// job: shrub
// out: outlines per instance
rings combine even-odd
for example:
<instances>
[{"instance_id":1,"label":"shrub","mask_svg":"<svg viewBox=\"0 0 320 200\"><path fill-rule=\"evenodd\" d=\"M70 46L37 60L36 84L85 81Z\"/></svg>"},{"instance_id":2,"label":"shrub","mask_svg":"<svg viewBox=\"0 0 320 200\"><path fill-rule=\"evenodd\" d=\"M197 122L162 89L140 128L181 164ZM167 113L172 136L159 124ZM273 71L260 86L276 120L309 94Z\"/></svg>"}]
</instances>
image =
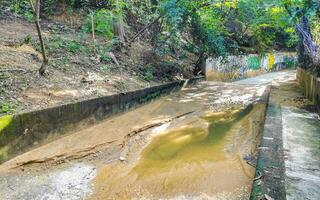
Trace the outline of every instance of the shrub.
<instances>
[{"instance_id":1,"label":"shrub","mask_svg":"<svg viewBox=\"0 0 320 200\"><path fill-rule=\"evenodd\" d=\"M113 38L114 34L113 29L113 13L110 11L103 9L102 9L89 14L88 17L87 22L84 24L83 29L86 32L91 33L92 31L92 23L91 19L93 15L94 18L94 29L96 34L99 34L104 36L108 38Z\"/></svg>"},{"instance_id":2,"label":"shrub","mask_svg":"<svg viewBox=\"0 0 320 200\"><path fill-rule=\"evenodd\" d=\"M147 64L146 71L144 73L144 79L147 81L152 81L154 77L153 75L154 71L154 67L153 66L149 64L148 66Z\"/></svg>"}]
</instances>

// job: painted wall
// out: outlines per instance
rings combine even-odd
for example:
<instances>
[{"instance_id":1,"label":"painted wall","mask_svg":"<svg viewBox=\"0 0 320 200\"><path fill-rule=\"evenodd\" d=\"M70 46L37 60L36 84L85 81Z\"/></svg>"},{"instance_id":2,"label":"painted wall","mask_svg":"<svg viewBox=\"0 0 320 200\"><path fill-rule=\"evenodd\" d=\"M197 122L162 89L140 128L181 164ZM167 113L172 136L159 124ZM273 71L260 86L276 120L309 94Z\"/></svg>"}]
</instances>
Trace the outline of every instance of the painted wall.
<instances>
[{"instance_id":1,"label":"painted wall","mask_svg":"<svg viewBox=\"0 0 320 200\"><path fill-rule=\"evenodd\" d=\"M292 68L296 67L297 58L296 53L290 52L278 52L276 53L269 53L263 56L257 54L253 54L237 56L229 56L224 59L221 57L211 58L206 61L206 70L205 68L206 79L212 81L225 81L239 79L252 76L263 73L271 71L277 71L281 69Z\"/></svg>"}]
</instances>

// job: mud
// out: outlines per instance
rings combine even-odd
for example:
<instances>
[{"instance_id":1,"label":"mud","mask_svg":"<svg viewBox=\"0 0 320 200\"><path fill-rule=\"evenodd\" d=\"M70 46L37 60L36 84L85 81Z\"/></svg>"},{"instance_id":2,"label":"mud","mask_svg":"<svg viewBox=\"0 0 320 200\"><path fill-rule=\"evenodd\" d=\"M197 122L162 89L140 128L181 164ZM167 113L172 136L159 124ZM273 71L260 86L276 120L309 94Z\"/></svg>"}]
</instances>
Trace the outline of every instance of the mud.
<instances>
[{"instance_id":1,"label":"mud","mask_svg":"<svg viewBox=\"0 0 320 200\"><path fill-rule=\"evenodd\" d=\"M95 188L94 193L91 199L139 199L144 198L149 199L174 198L179 199L183 197L188 198L200 198L204 196L212 198L224 197L228 199L248 199L255 170L253 167L246 162L245 157L256 157L256 148L259 141L260 130L264 116L264 105L258 105L242 110L234 110L222 113L207 113L199 118L193 124L183 123L172 129L167 130L163 133L153 138L150 144L148 144L139 156L139 150L131 151L128 159L129 163L119 163L105 166L100 169L95 180ZM137 158L131 161L131 157Z\"/></svg>"}]
</instances>

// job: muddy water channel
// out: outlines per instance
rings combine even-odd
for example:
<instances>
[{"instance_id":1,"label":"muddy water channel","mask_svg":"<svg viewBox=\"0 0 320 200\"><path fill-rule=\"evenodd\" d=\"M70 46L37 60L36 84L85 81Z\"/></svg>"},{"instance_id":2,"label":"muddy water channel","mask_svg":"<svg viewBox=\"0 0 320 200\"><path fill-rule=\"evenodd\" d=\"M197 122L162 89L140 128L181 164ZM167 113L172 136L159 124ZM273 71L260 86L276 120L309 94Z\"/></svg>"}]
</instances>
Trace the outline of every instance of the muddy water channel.
<instances>
[{"instance_id":1,"label":"muddy water channel","mask_svg":"<svg viewBox=\"0 0 320 200\"><path fill-rule=\"evenodd\" d=\"M265 87L252 86L223 83L202 82L167 96L164 96L139 108L123 114L116 116L73 133L16 157L0 165L0 199L43 199L49 197L56 200L83 199L199 199L248 199L251 191L251 187L255 171L254 167L261 136L261 129L264 121L265 105Z\"/></svg>"},{"instance_id":2,"label":"muddy water channel","mask_svg":"<svg viewBox=\"0 0 320 200\"><path fill-rule=\"evenodd\" d=\"M204 112L200 115L181 120L175 124L164 124L153 131L153 135L149 141L145 143L138 142L142 136L132 140L126 161L106 165L101 167L94 181L95 187L90 199L187 199L191 198L218 199L248 199L251 190L251 186L255 171L254 165L257 154L257 146L260 140L260 135L264 117L265 105L261 104L250 105L245 108L233 108L223 112Z\"/></svg>"}]
</instances>

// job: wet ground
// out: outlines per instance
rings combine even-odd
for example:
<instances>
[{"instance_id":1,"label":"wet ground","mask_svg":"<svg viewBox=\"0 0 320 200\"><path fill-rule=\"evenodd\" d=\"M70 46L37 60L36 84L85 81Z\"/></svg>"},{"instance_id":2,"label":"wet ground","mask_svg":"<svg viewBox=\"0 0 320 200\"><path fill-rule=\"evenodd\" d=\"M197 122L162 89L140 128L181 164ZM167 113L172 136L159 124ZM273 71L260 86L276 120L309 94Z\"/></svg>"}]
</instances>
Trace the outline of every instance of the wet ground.
<instances>
[{"instance_id":1,"label":"wet ground","mask_svg":"<svg viewBox=\"0 0 320 200\"><path fill-rule=\"evenodd\" d=\"M285 156L286 178L287 198L288 200L303 199L312 200L316 200L320 198L320 119L318 115L299 109L292 107L282 107L283 129Z\"/></svg>"},{"instance_id":2,"label":"wet ground","mask_svg":"<svg viewBox=\"0 0 320 200\"><path fill-rule=\"evenodd\" d=\"M268 84L276 84L294 79L294 72L289 71L269 74L259 77L238 82L236 84L204 82L184 89L180 92L164 97L138 109L105 121L101 123L65 137L22 155L0 165L0 199L248 199L255 171L254 167L257 155L257 147L260 140L261 128L263 124L265 105L260 100Z\"/></svg>"},{"instance_id":3,"label":"wet ground","mask_svg":"<svg viewBox=\"0 0 320 200\"><path fill-rule=\"evenodd\" d=\"M264 105L256 104L258 105L248 107L244 110L234 110L224 113L209 113L186 124L184 123L166 131L158 136L155 136L142 152L138 161L130 162L126 164L120 163L104 167L97 175L95 181L96 189L91 199L117 199L139 198L157 199L162 198L166 199L175 198L198 198L204 195L211 198L220 197L226 199L247 199L250 193L251 185L255 170L252 166L247 163L245 159L254 159L260 135L260 131L264 115ZM128 159L132 156L136 156L133 150Z\"/></svg>"}]
</instances>

